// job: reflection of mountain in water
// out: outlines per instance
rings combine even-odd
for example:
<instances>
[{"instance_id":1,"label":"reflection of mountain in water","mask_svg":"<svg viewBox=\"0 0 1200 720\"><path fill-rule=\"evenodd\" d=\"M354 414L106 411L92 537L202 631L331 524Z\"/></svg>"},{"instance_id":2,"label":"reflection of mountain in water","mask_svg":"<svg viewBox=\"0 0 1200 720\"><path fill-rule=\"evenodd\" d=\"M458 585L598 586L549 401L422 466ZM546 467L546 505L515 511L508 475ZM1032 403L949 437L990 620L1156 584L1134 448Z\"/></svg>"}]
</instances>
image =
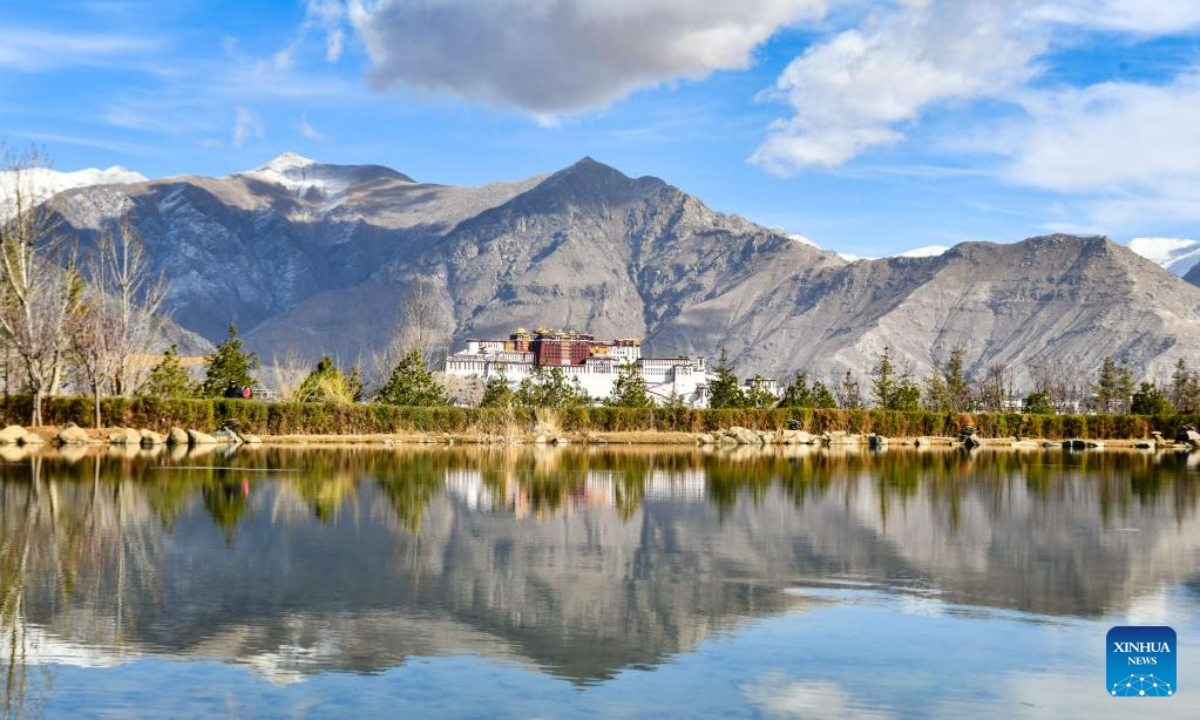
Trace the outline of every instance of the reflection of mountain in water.
<instances>
[{"instance_id":1,"label":"reflection of mountain in water","mask_svg":"<svg viewBox=\"0 0 1200 720\"><path fill-rule=\"evenodd\" d=\"M48 458L4 467L0 496L0 584L7 632L32 622L25 635L118 654L133 651L224 657L254 665L281 682L329 669L373 671L403 663L407 657L462 651L532 663L577 680L603 679L623 667L655 664L670 654L687 651L715 628L786 610L806 600L784 588L862 583L887 592L937 594L952 602L1056 614L1093 616L1128 607L1139 595L1166 583L1193 581L1200 548L1195 482L1181 456L1133 455L892 453L880 456L818 453L722 455L669 451L522 450L354 452L269 452L209 460L210 468L161 471L150 458L68 463Z\"/></svg>"}]
</instances>

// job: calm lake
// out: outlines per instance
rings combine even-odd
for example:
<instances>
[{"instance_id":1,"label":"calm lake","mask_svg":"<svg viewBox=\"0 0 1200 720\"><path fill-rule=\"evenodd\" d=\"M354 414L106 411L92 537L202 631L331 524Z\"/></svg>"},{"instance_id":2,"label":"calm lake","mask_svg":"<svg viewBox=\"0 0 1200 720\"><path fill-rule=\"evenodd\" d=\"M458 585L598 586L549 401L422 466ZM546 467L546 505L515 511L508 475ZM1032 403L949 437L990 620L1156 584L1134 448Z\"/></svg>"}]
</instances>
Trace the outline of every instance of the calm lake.
<instances>
[{"instance_id":1,"label":"calm lake","mask_svg":"<svg viewBox=\"0 0 1200 720\"><path fill-rule=\"evenodd\" d=\"M0 450L0 623L3 717L42 716L533 716L1066 717L1198 717L1200 708L1200 453L1105 452L741 450L617 448L418 448L394 449L263 449L204 453ZM1105 690L1105 635L1112 626L1169 624L1178 632L1178 696L1158 699L1112 699Z\"/></svg>"}]
</instances>

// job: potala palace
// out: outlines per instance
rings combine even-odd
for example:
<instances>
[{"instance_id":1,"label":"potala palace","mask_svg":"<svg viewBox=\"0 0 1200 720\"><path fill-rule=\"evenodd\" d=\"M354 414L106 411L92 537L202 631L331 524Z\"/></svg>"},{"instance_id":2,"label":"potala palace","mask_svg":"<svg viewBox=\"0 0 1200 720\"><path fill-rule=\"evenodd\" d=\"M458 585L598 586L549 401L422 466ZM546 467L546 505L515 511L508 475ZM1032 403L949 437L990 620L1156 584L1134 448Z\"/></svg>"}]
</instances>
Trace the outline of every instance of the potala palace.
<instances>
[{"instance_id":1,"label":"potala palace","mask_svg":"<svg viewBox=\"0 0 1200 720\"><path fill-rule=\"evenodd\" d=\"M481 377L486 380L500 374L514 386L539 369L560 368L569 379L576 378L591 397L602 400L610 396L622 366L631 363L635 365L646 382L649 393L661 404L676 396L690 407L707 407L709 375L704 357L642 357L640 339L597 340L593 335L570 331L539 329L531 333L521 328L504 340L467 340L467 349L446 358L445 373L459 377Z\"/></svg>"}]
</instances>

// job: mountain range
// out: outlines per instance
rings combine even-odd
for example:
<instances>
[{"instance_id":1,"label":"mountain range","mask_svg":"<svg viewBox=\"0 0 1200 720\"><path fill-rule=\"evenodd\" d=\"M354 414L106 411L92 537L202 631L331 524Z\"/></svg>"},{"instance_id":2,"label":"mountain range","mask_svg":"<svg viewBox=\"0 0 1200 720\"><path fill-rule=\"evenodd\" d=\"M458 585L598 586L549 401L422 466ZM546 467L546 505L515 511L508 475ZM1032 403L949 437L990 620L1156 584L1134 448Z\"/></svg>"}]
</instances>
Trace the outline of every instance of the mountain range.
<instances>
[{"instance_id":1,"label":"mountain range","mask_svg":"<svg viewBox=\"0 0 1200 720\"><path fill-rule=\"evenodd\" d=\"M171 279L170 308L178 324L215 341L236 321L251 346L266 359L292 349L312 358L327 353L353 363L387 342L403 305L419 294L436 308L436 324L448 349L457 350L467 337L503 337L519 326L568 327L607 336L644 336L647 353L715 355L724 348L740 372L782 377L800 369L831 379L849 369L864 373L886 345L920 375L962 344L971 371L1004 362L1021 377L1032 356L1050 356L1067 371L1091 371L1108 355L1126 359L1136 371L1149 376L1163 375L1178 357L1200 357L1200 290L1126 247L1102 237L1050 235L1012 244L969 242L947 249L933 246L892 258L852 261L788 234L709 209L703 202L655 177L632 178L589 158L552 174L473 188L424 183L382 165L328 165L288 153L255 170L218 178L185 175L151 180L129 178L65 189L55 198L60 214L86 245L106 223L126 218L142 235L155 265Z\"/></svg>"}]
</instances>

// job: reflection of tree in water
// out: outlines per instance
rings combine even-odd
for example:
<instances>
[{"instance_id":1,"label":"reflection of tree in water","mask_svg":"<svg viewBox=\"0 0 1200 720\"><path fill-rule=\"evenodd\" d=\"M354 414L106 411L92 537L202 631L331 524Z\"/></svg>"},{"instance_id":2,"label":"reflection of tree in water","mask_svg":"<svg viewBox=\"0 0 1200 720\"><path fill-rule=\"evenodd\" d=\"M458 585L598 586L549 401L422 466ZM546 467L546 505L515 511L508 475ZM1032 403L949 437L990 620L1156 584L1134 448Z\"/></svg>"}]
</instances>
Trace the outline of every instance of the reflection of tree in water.
<instances>
[{"instance_id":1,"label":"reflection of tree in water","mask_svg":"<svg viewBox=\"0 0 1200 720\"><path fill-rule=\"evenodd\" d=\"M372 461L369 473L395 513L402 526L413 534L419 532L424 511L444 486L446 459L433 453L406 454L403 460L385 455Z\"/></svg>"},{"instance_id":2,"label":"reflection of tree in water","mask_svg":"<svg viewBox=\"0 0 1200 720\"><path fill-rule=\"evenodd\" d=\"M92 636L118 649L123 645L126 626L136 620L136 602L125 602L128 597L143 599L157 595L162 549L148 519L153 515L135 479L112 479L123 470L135 478L138 474L123 463L83 457L65 463L59 456L47 459L34 455L20 465L5 465L0 473L0 636L3 640L5 686L4 717L31 714L29 662L41 653L45 635L35 624L38 614L55 607L83 606L108 609L96 616L108 620L91 628ZM42 673L36 686L43 691L50 685L49 666L40 663Z\"/></svg>"},{"instance_id":3,"label":"reflection of tree in water","mask_svg":"<svg viewBox=\"0 0 1200 720\"><path fill-rule=\"evenodd\" d=\"M201 490L203 505L217 526L224 529L226 544L232 543L238 525L249 507L250 485L249 480L243 477L236 477L227 472L218 471L211 480L202 485Z\"/></svg>"}]
</instances>

